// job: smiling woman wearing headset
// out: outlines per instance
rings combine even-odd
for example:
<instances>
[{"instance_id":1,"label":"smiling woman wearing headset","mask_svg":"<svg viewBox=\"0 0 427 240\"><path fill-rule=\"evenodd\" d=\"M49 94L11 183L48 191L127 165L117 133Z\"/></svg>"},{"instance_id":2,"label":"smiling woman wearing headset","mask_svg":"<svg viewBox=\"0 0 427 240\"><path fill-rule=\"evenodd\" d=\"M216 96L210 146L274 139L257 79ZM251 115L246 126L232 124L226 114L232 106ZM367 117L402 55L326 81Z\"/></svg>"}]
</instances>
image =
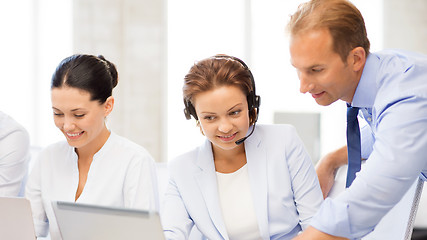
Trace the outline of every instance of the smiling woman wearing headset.
<instances>
[{"instance_id":1,"label":"smiling woman wearing headset","mask_svg":"<svg viewBox=\"0 0 427 240\"><path fill-rule=\"evenodd\" d=\"M187 239L194 224L206 239L290 239L307 226L312 216L317 210L323 199L315 170L309 157L294 127L287 125L255 125L259 113L260 97L255 94L255 83L251 72L243 61L235 57L224 55L218 55L196 62L185 77L183 91L186 119L195 118L202 134L206 136L206 141L199 147L174 159L169 165L170 175L169 185L166 191L162 221L166 239Z\"/></svg>"}]
</instances>

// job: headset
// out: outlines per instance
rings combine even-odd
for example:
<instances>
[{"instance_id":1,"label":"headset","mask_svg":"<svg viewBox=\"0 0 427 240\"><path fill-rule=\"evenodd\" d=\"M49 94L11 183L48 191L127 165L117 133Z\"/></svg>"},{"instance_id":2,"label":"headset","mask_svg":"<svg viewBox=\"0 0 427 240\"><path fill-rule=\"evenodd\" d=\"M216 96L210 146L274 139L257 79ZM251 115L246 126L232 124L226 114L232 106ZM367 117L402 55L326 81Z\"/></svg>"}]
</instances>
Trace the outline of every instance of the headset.
<instances>
[{"instance_id":1,"label":"headset","mask_svg":"<svg viewBox=\"0 0 427 240\"><path fill-rule=\"evenodd\" d=\"M223 55L216 55L210 58L217 59L227 59L232 61L236 61L242 65L245 70L249 73L250 80L252 85L252 91L249 92L247 96L248 108L249 112L255 109L256 109L256 116L254 121L254 125L252 129L250 134L243 138L236 141L235 143L238 145L242 143L253 133L259 114L259 108L261 100L260 96L256 94L255 87L255 83L253 75L249 68L242 60L238 58L233 56ZM184 106L185 104L184 112L186 119L190 120L192 115L196 120L198 120L198 116L197 115L194 107L191 102L185 99L184 100Z\"/></svg>"}]
</instances>

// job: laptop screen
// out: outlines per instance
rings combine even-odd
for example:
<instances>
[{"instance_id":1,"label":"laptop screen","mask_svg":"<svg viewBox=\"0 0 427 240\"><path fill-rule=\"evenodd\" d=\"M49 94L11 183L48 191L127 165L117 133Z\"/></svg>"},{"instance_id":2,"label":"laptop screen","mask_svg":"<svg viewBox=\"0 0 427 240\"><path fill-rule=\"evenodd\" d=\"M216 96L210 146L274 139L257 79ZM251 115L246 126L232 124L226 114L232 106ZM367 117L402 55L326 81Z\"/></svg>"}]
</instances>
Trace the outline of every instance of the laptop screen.
<instances>
[{"instance_id":1,"label":"laptop screen","mask_svg":"<svg viewBox=\"0 0 427 240\"><path fill-rule=\"evenodd\" d=\"M53 201L52 204L61 235L64 240L73 240L78 239L83 240L88 239L101 239L105 240L114 239L156 239L163 240L164 236L159 215L156 213L133 209L109 207L85 204L57 201Z\"/></svg>"},{"instance_id":2,"label":"laptop screen","mask_svg":"<svg viewBox=\"0 0 427 240\"><path fill-rule=\"evenodd\" d=\"M6 197L0 197L0 239L17 240L32 240L36 239L30 203L28 199L24 198Z\"/></svg>"}]
</instances>

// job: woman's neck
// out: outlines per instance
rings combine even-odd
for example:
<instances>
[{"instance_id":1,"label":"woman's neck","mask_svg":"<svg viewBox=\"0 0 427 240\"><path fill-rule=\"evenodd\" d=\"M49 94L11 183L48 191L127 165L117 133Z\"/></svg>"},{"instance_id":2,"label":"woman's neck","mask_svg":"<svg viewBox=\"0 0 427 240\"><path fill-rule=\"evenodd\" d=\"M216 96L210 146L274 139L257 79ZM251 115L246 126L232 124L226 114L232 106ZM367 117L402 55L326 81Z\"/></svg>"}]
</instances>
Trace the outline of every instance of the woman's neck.
<instances>
[{"instance_id":1,"label":"woman's neck","mask_svg":"<svg viewBox=\"0 0 427 240\"><path fill-rule=\"evenodd\" d=\"M233 149L229 150L226 150L213 147L213 153L215 168L217 172L226 173L231 173L236 171L246 164L247 161L245 151L244 144L242 144L237 147Z\"/></svg>"},{"instance_id":2,"label":"woman's neck","mask_svg":"<svg viewBox=\"0 0 427 240\"><path fill-rule=\"evenodd\" d=\"M104 128L98 136L91 142L87 144L83 147L77 148L75 150L78 156L79 160L91 160L96 153L102 148L108 139L111 133L110 132L105 126Z\"/></svg>"}]
</instances>

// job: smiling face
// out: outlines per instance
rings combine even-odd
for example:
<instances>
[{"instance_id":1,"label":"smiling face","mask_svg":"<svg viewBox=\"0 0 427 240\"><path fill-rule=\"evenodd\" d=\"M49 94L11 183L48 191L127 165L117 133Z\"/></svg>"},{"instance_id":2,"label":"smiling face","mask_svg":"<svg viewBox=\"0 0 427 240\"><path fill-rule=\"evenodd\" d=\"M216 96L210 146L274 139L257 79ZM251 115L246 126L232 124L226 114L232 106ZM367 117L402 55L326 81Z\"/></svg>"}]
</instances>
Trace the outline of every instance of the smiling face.
<instances>
[{"instance_id":1,"label":"smiling face","mask_svg":"<svg viewBox=\"0 0 427 240\"><path fill-rule=\"evenodd\" d=\"M248 105L246 96L241 89L235 86L222 86L211 90L199 93L194 96L194 106L204 134L211 141L214 151L214 152L244 148L243 144L237 146L234 142L244 137L245 137L249 127L249 118Z\"/></svg>"},{"instance_id":2,"label":"smiling face","mask_svg":"<svg viewBox=\"0 0 427 240\"><path fill-rule=\"evenodd\" d=\"M319 30L311 30L296 34L291 36L290 48L291 60L292 65L296 68L298 76L300 80L300 93L310 93L315 100L320 105L326 106L340 99L350 103L352 100L363 69L364 59L360 59L360 47L351 50L345 63L342 59L333 49L333 41L328 29L321 29ZM363 60L362 66L359 60Z\"/></svg>"},{"instance_id":3,"label":"smiling face","mask_svg":"<svg viewBox=\"0 0 427 240\"><path fill-rule=\"evenodd\" d=\"M77 149L84 148L92 149L96 152L101 148L108 138L109 132L105 124L105 117L111 112L114 102L113 98L109 97L106 102L102 104L98 101L94 100L92 102L90 93L76 88L64 86L60 88L53 88L51 91L51 98L55 124L65 136L69 145Z\"/></svg>"}]
</instances>

